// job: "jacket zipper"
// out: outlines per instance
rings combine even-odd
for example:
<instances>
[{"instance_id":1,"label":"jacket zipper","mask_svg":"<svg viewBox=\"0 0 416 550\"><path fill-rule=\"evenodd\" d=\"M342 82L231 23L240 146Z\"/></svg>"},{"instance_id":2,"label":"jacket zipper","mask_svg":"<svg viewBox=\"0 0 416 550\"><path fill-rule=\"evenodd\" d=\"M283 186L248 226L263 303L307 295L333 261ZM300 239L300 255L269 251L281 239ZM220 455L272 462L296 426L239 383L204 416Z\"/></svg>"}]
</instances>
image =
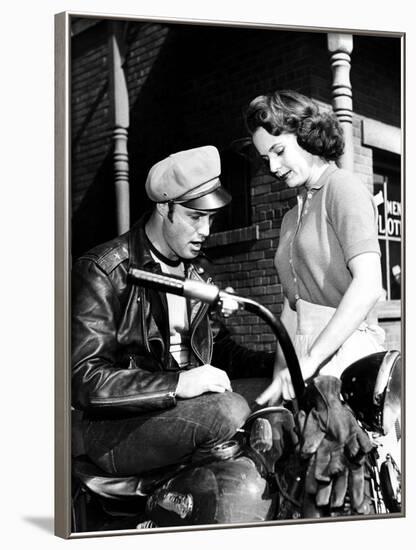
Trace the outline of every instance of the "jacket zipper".
<instances>
[{"instance_id":1,"label":"jacket zipper","mask_svg":"<svg viewBox=\"0 0 416 550\"><path fill-rule=\"evenodd\" d=\"M191 336L190 345L191 343L191 348L195 355L199 358L202 363L204 363L204 359L199 353L194 346L193 339L194 334L197 327L200 321L209 309L209 305L203 304L198 312L196 317L193 323L193 330ZM192 273L195 279L210 284L212 281L212 277L210 277L205 281L193 268ZM212 356L212 340L213 339L209 338L210 341L208 359L208 364L211 360Z\"/></svg>"},{"instance_id":2,"label":"jacket zipper","mask_svg":"<svg viewBox=\"0 0 416 550\"><path fill-rule=\"evenodd\" d=\"M153 356L153 354L150 347L147 335L146 324L146 316L145 312L146 304L146 299L144 287L140 289L141 299L141 316L142 324L141 322L142 328L142 336L146 351L152 356Z\"/></svg>"},{"instance_id":3,"label":"jacket zipper","mask_svg":"<svg viewBox=\"0 0 416 550\"><path fill-rule=\"evenodd\" d=\"M90 400L91 405L109 404L113 404L129 402L139 402L153 400L157 398L164 397L175 398L175 392L156 392L143 396L122 396L115 398L94 398Z\"/></svg>"},{"instance_id":4,"label":"jacket zipper","mask_svg":"<svg viewBox=\"0 0 416 550\"><path fill-rule=\"evenodd\" d=\"M209 306L203 305L198 313L197 317L194 322L194 329L196 329L197 325L199 324L200 320L202 317L207 311ZM196 349L193 342L193 338L195 331L195 330L193 330L190 343L191 344L191 348L195 355L200 359L202 363L204 363L204 359L202 357Z\"/></svg>"},{"instance_id":5,"label":"jacket zipper","mask_svg":"<svg viewBox=\"0 0 416 550\"><path fill-rule=\"evenodd\" d=\"M146 298L145 289L141 287L141 315L142 323L141 321L142 329L142 336L144 345L146 350L157 362L159 364L160 370L164 370L161 364L160 365L160 360L154 352L150 346L147 332L146 319ZM164 343L162 338L158 338L162 343L165 348Z\"/></svg>"}]
</instances>

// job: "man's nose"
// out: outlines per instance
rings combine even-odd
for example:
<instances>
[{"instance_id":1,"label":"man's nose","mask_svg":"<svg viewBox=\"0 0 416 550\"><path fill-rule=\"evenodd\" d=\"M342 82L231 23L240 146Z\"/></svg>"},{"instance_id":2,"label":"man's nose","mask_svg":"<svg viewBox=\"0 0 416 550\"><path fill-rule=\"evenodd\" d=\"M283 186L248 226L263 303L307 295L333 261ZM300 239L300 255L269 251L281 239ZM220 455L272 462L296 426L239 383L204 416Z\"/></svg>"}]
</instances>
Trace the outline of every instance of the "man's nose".
<instances>
[{"instance_id":1,"label":"man's nose","mask_svg":"<svg viewBox=\"0 0 416 550\"><path fill-rule=\"evenodd\" d=\"M200 223L198 228L198 232L201 236L208 237L210 233L210 221L208 216L207 216L200 219Z\"/></svg>"}]
</instances>

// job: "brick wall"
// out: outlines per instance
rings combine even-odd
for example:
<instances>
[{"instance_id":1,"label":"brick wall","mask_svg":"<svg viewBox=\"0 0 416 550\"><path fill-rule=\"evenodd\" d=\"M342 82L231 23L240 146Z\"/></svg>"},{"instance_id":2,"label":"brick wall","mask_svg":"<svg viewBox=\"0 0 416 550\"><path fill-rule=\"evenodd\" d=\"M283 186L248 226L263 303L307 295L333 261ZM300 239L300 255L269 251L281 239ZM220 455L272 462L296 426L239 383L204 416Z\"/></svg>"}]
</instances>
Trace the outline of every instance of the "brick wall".
<instances>
[{"instance_id":1,"label":"brick wall","mask_svg":"<svg viewBox=\"0 0 416 550\"><path fill-rule=\"evenodd\" d=\"M126 29L127 55L125 66L131 107L129 137L131 216L133 222L150 206L144 192L144 181L150 166L172 152L210 143L224 151L234 140L246 137L242 113L250 99L262 92L280 88L296 89L330 105L332 76L325 34L266 30L133 22ZM111 131L108 120L107 24L100 23L73 36L72 89L73 169L72 178L74 251L81 251L115 234L114 199L112 188ZM278 314L282 304L281 289L273 263L283 214L294 204L296 192L288 190L268 176L254 171L251 180L251 223L258 230L224 237L227 244L208 249L213 258L216 279L222 287L230 285L239 293L257 300ZM360 120L364 116L399 126L400 122L398 48L386 39L355 37L351 75L355 113L354 120L355 169L367 185L372 185L372 150L361 145ZM239 313L227 323L238 340L253 348L273 349L273 337L262 321L246 313Z\"/></svg>"}]
</instances>

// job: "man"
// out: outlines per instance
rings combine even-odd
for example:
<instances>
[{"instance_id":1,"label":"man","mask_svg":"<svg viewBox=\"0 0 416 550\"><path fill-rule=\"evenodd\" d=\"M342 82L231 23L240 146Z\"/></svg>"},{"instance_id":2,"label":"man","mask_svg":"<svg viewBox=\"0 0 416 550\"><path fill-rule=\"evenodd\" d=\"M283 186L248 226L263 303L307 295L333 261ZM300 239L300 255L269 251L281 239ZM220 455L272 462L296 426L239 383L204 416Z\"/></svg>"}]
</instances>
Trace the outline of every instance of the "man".
<instances>
[{"instance_id":1,"label":"man","mask_svg":"<svg viewBox=\"0 0 416 550\"><path fill-rule=\"evenodd\" d=\"M233 342L223 326L211 326L209 307L203 303L138 287L130 283L127 277L129 266L201 280L208 279L199 258L204 240L208 237L213 216L232 199L220 183L220 159L216 147L207 146L174 154L152 166L146 182L147 195L156 204L151 214L144 217L127 233L95 248L78 259L73 268L72 373L72 399L74 407L83 411L83 436L86 454L99 466L112 474L137 474L183 461L204 458L213 446L230 438L250 414L247 401L232 389L230 379L252 376L271 378L273 354L249 351Z\"/></svg>"}]
</instances>

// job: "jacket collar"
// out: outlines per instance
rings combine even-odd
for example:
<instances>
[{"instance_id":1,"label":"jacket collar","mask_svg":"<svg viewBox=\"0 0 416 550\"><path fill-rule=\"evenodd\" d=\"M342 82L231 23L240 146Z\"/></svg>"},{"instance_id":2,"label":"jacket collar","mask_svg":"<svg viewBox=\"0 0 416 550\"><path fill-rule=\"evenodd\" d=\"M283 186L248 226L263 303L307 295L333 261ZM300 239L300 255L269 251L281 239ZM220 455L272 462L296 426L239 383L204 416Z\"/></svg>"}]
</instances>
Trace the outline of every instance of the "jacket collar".
<instances>
[{"instance_id":1,"label":"jacket collar","mask_svg":"<svg viewBox=\"0 0 416 550\"><path fill-rule=\"evenodd\" d=\"M150 252L145 233L145 226L150 216L150 212L146 212L131 228L129 234L129 247L130 265L155 271L155 270L160 271L159 263L155 262Z\"/></svg>"}]
</instances>

